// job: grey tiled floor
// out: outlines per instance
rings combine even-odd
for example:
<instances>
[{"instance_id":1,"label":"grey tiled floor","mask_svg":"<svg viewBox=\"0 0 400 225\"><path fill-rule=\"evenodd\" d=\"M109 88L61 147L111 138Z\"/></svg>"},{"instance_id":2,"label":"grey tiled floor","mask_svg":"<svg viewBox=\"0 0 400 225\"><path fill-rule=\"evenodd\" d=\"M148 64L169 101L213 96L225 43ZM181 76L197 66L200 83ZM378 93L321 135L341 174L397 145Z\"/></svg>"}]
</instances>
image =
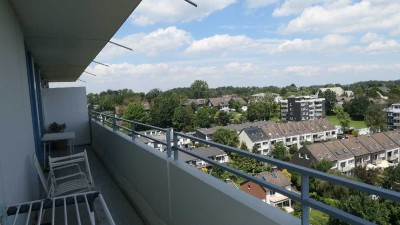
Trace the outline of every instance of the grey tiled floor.
<instances>
[{"instance_id":1,"label":"grey tiled floor","mask_svg":"<svg viewBox=\"0 0 400 225\"><path fill-rule=\"evenodd\" d=\"M116 225L144 225L143 221L140 218L129 202L125 197L117 185L104 165L93 151L90 146L75 146L75 153L81 152L86 149L88 156L90 166L95 185L95 190L99 191L103 196L105 201L114 220ZM100 224L106 224L105 214L100 211L101 208L100 205L95 205L96 210L98 211L97 216L97 221L100 221ZM54 158L61 155L65 152L55 152L51 154Z\"/></svg>"}]
</instances>

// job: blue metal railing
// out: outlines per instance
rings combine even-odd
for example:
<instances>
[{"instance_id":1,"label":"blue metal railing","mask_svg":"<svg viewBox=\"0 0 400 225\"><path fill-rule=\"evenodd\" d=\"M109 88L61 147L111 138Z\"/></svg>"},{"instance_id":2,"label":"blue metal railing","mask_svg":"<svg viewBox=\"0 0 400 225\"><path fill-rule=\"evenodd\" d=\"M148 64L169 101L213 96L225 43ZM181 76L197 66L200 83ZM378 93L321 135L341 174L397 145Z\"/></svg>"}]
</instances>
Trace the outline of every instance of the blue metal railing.
<instances>
[{"instance_id":1,"label":"blue metal railing","mask_svg":"<svg viewBox=\"0 0 400 225\"><path fill-rule=\"evenodd\" d=\"M310 197L309 189L310 187L310 177L316 178L340 185L349 188L374 195L400 203L400 193L395 191L385 189L326 173L275 159L235 148L210 141L182 133L145 124L119 118L113 116L91 111L89 116L93 119L111 127L115 131L119 128L129 132L134 140L138 134L159 143L167 146L167 157L172 158L176 161L179 160L178 151L182 152L204 161L210 164L221 168L231 173L246 179L274 191L282 194L292 199L301 203L301 209L302 215L301 217L302 225L309 225L309 212L310 208L318 210L348 223L358 225L373 225L374 223L343 211L339 209L325 204ZM216 147L224 151L236 153L248 157L283 168L300 173L301 177L301 193L296 193L254 177L246 173L205 157L196 154L189 150L178 147L179 136L185 138L214 147ZM162 131L166 133L166 142L164 142L138 132L134 128L138 126L141 126ZM131 124L131 129L117 124L117 121L122 121Z\"/></svg>"}]
</instances>

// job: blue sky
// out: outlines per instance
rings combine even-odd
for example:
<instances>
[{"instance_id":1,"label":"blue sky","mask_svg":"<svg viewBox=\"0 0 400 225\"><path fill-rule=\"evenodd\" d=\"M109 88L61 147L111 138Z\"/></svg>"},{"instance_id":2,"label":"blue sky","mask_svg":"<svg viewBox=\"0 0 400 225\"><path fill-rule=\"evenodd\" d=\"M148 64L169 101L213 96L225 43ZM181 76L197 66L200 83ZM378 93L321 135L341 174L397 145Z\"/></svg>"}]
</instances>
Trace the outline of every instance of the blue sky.
<instances>
[{"instance_id":1,"label":"blue sky","mask_svg":"<svg viewBox=\"0 0 400 225\"><path fill-rule=\"evenodd\" d=\"M176 87L188 87L195 79L207 80L210 87L227 86L265 86L269 85L284 86L294 83L299 86L332 83L350 83L363 80L389 80L400 79L400 1L396 0L300 0L194 0L198 5L197 9L182 0L143 0L129 18L115 35L112 40L132 48L133 52L108 44L95 59L111 66L107 67L93 64L86 69L98 76L83 75L79 78L88 82L63 83L51 84L52 87L67 86L86 86L88 92L99 92L104 90L129 88L137 92L146 92L154 88L165 90Z\"/></svg>"}]
</instances>

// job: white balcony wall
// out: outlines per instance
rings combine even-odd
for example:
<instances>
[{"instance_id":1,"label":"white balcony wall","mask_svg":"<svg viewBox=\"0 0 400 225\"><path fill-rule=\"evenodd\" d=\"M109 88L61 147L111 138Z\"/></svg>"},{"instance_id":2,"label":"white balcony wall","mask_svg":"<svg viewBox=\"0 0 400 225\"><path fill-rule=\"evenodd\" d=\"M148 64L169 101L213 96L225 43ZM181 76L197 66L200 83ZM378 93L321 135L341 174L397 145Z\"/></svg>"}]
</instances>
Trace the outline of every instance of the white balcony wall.
<instances>
[{"instance_id":1,"label":"white balcony wall","mask_svg":"<svg viewBox=\"0 0 400 225\"><path fill-rule=\"evenodd\" d=\"M108 168L120 186L130 198L145 217L149 224L156 225L162 224L175 225L217 225L226 224L233 225L252 224L256 225L260 224L300 224L299 220L274 207L270 206L247 194L183 162L170 160L166 160L166 155L138 141L132 141L130 137L103 126L97 122L91 121L92 137L92 146Z\"/></svg>"},{"instance_id":2,"label":"white balcony wall","mask_svg":"<svg viewBox=\"0 0 400 225\"><path fill-rule=\"evenodd\" d=\"M1 175L0 184L0 207L2 204L9 205L35 199L38 195L38 182L35 170L32 163L32 156L35 151L35 145L34 141L31 110L29 93L24 40L21 25L8 1L0 1L0 101L1 105L0 116L0 123L2 127L0 130L0 171Z\"/></svg>"},{"instance_id":3,"label":"white balcony wall","mask_svg":"<svg viewBox=\"0 0 400 225\"><path fill-rule=\"evenodd\" d=\"M86 88L84 87L72 87L68 88L53 88L43 89L43 99L45 123L46 130L50 124L54 122L61 123L66 123L67 126L66 131L74 131L76 135L76 139L74 140L74 144L77 145L89 144L90 142L89 122L87 105Z\"/></svg>"}]
</instances>

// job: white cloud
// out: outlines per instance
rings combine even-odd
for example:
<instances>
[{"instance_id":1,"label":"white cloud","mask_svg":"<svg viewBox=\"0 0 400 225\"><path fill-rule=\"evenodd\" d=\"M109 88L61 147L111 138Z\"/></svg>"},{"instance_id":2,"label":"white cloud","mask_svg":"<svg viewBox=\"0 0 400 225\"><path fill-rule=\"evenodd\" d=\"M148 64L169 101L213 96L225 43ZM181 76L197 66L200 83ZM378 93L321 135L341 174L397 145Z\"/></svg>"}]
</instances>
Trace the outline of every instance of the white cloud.
<instances>
[{"instance_id":1,"label":"white cloud","mask_svg":"<svg viewBox=\"0 0 400 225\"><path fill-rule=\"evenodd\" d=\"M375 64L342 64L340 65L336 65L329 67L328 66L328 71L334 73L346 73L350 72L355 73L365 72L383 69L386 66Z\"/></svg>"},{"instance_id":2,"label":"white cloud","mask_svg":"<svg viewBox=\"0 0 400 225\"><path fill-rule=\"evenodd\" d=\"M263 7L274 4L278 2L278 0L246 0L246 7L250 9L256 9L262 7Z\"/></svg>"},{"instance_id":3,"label":"white cloud","mask_svg":"<svg viewBox=\"0 0 400 225\"><path fill-rule=\"evenodd\" d=\"M287 40L282 43L270 52L273 53L279 53L292 51L311 52L331 52L338 51L338 48L348 45L351 41L351 38L346 36L338 35L330 34L332 35L327 35L321 39L313 39L305 40L301 39Z\"/></svg>"},{"instance_id":4,"label":"white cloud","mask_svg":"<svg viewBox=\"0 0 400 225\"><path fill-rule=\"evenodd\" d=\"M194 7L183 0L143 0L131 16L132 22L137 25L141 25L143 26L160 22L174 23L179 22L186 22L196 20L200 20L206 17L216 11L224 9L230 5L235 3L235 0L220 0L216 1L212 0L206 0L198 1L198 7Z\"/></svg>"},{"instance_id":5,"label":"white cloud","mask_svg":"<svg viewBox=\"0 0 400 225\"><path fill-rule=\"evenodd\" d=\"M305 76L310 76L318 74L320 72L320 68L312 66L289 66L284 69L284 72L289 73Z\"/></svg>"},{"instance_id":6,"label":"white cloud","mask_svg":"<svg viewBox=\"0 0 400 225\"><path fill-rule=\"evenodd\" d=\"M273 16L286 16L298 14L302 12L305 8L309 7L318 3L324 2L324 0L285 0L282 4L273 11Z\"/></svg>"},{"instance_id":7,"label":"white cloud","mask_svg":"<svg viewBox=\"0 0 400 225\"><path fill-rule=\"evenodd\" d=\"M379 54L384 53L388 53L399 52L400 50L400 45L397 41L392 39L388 39L382 36L375 33L368 33L361 37L360 42L368 44L365 46L356 45L358 46L351 46L350 51L357 53Z\"/></svg>"},{"instance_id":8,"label":"white cloud","mask_svg":"<svg viewBox=\"0 0 400 225\"><path fill-rule=\"evenodd\" d=\"M168 27L164 29L158 29L152 32L148 33L142 33L134 34L124 37L120 39L111 39L115 42L131 48L132 48L135 53L141 53L150 56L154 56L158 55L162 53L173 53L175 52L185 45L191 43L192 39L191 35L187 32L183 30L178 29L175 27ZM103 60L108 60L116 56L128 53L132 53L127 50L109 43L102 51L96 59Z\"/></svg>"},{"instance_id":9,"label":"white cloud","mask_svg":"<svg viewBox=\"0 0 400 225\"><path fill-rule=\"evenodd\" d=\"M300 16L292 20L285 26L281 27L280 31L284 33L305 32L317 32L348 33L364 31L370 31L385 30L394 33L400 29L400 2L392 0L378 0L380 1L364 0L356 2L344 0L339 2L334 1L331 3L309 7L303 10Z\"/></svg>"}]
</instances>

